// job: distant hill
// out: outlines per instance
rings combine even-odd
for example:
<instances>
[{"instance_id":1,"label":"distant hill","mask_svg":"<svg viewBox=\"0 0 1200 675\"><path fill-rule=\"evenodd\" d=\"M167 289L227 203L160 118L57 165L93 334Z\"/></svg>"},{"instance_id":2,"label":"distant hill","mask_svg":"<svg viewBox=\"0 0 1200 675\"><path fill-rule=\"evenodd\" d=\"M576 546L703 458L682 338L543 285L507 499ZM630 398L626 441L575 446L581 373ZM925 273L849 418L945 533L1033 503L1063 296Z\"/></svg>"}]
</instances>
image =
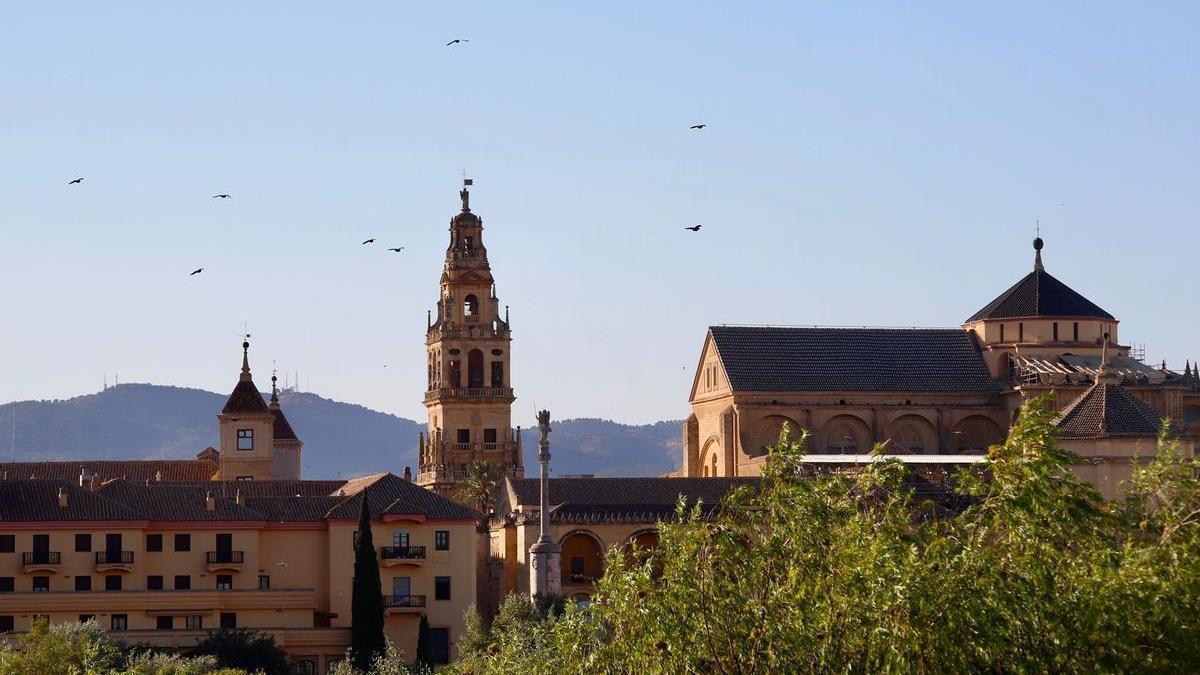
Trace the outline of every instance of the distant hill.
<instances>
[{"instance_id":1,"label":"distant hill","mask_svg":"<svg viewBox=\"0 0 1200 675\"><path fill-rule=\"evenodd\" d=\"M11 460L10 439L13 410L16 406L16 445L18 461L53 460L189 458L206 447L218 445L216 416L225 401L225 395L203 390L146 384L121 384L96 393L64 400L19 402L0 405L0 462ZM282 407L304 444L303 461L305 478L335 478L380 471L402 472L406 465L416 470L416 441L425 424L352 404L330 400L313 393L286 391L280 394ZM657 475L677 469L681 458L680 423L672 420L637 427L598 419L555 420L551 437L554 474L592 474L600 476ZM526 469L536 473L537 429L524 431Z\"/></svg>"}]
</instances>

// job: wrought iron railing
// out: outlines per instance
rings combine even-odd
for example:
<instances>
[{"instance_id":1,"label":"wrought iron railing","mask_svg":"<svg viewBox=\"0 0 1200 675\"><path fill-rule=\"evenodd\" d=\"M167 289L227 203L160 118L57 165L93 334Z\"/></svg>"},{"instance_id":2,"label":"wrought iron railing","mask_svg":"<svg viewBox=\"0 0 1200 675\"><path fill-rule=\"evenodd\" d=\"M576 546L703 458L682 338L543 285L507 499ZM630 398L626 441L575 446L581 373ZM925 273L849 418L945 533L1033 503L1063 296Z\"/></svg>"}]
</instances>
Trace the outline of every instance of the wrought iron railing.
<instances>
[{"instance_id":1,"label":"wrought iron railing","mask_svg":"<svg viewBox=\"0 0 1200 675\"><path fill-rule=\"evenodd\" d=\"M31 551L22 553L22 565L49 564L57 565L61 563L61 552L55 551Z\"/></svg>"},{"instance_id":2,"label":"wrought iron railing","mask_svg":"<svg viewBox=\"0 0 1200 675\"><path fill-rule=\"evenodd\" d=\"M395 607L404 608L408 607L415 608L422 608L426 606L426 595L384 595L383 600L385 607Z\"/></svg>"},{"instance_id":3,"label":"wrought iron railing","mask_svg":"<svg viewBox=\"0 0 1200 675\"><path fill-rule=\"evenodd\" d=\"M97 565L108 564L132 564L134 560L134 551L100 551L95 553L95 561Z\"/></svg>"},{"instance_id":4,"label":"wrought iron railing","mask_svg":"<svg viewBox=\"0 0 1200 675\"><path fill-rule=\"evenodd\" d=\"M208 564L244 564L245 552L240 550L230 550L228 551L210 551L206 552L206 559Z\"/></svg>"},{"instance_id":5,"label":"wrought iron railing","mask_svg":"<svg viewBox=\"0 0 1200 675\"><path fill-rule=\"evenodd\" d=\"M386 546L381 548L381 558L387 560L422 560L426 558L426 546Z\"/></svg>"}]
</instances>

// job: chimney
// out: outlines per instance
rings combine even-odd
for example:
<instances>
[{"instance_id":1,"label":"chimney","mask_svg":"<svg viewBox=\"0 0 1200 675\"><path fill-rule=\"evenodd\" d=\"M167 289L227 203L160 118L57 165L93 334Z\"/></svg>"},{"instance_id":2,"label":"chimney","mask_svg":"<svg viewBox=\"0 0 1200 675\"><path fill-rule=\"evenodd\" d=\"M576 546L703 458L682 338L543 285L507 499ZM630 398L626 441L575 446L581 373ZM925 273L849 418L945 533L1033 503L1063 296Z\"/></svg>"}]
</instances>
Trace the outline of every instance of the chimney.
<instances>
[{"instance_id":1,"label":"chimney","mask_svg":"<svg viewBox=\"0 0 1200 675\"><path fill-rule=\"evenodd\" d=\"M162 474L161 470L156 470L154 480L157 482L161 482L162 478Z\"/></svg>"},{"instance_id":2,"label":"chimney","mask_svg":"<svg viewBox=\"0 0 1200 675\"><path fill-rule=\"evenodd\" d=\"M235 503L240 506L244 505L243 498L241 494L240 488L236 490L235 497Z\"/></svg>"},{"instance_id":3,"label":"chimney","mask_svg":"<svg viewBox=\"0 0 1200 675\"><path fill-rule=\"evenodd\" d=\"M206 495L206 507L208 511L215 511L215 499L211 491L208 491Z\"/></svg>"},{"instance_id":4,"label":"chimney","mask_svg":"<svg viewBox=\"0 0 1200 675\"><path fill-rule=\"evenodd\" d=\"M94 491L98 489L101 485L100 475L93 473L91 476L88 486L90 490Z\"/></svg>"},{"instance_id":5,"label":"chimney","mask_svg":"<svg viewBox=\"0 0 1200 675\"><path fill-rule=\"evenodd\" d=\"M408 466L406 466L403 473L403 477L406 482L411 482L412 480L411 468Z\"/></svg>"},{"instance_id":6,"label":"chimney","mask_svg":"<svg viewBox=\"0 0 1200 675\"><path fill-rule=\"evenodd\" d=\"M91 476L86 466L81 466L79 478L79 486L83 487L87 486L90 482Z\"/></svg>"},{"instance_id":7,"label":"chimney","mask_svg":"<svg viewBox=\"0 0 1200 675\"><path fill-rule=\"evenodd\" d=\"M58 499L58 504L60 508L66 508L68 505L68 499L67 494L64 487L60 487L57 495Z\"/></svg>"}]
</instances>

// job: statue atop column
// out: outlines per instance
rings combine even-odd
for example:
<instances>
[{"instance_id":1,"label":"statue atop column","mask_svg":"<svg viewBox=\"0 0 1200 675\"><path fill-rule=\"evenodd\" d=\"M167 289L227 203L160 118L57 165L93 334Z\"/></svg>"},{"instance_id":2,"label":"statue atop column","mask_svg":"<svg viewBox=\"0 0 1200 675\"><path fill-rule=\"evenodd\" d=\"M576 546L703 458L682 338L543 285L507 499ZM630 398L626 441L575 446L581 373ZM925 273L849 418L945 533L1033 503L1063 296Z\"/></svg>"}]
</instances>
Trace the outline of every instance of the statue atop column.
<instances>
[{"instance_id":1,"label":"statue atop column","mask_svg":"<svg viewBox=\"0 0 1200 675\"><path fill-rule=\"evenodd\" d=\"M546 597L561 594L561 555L559 547L550 537L549 528L550 517L548 473L551 454L549 450L550 412L544 409L536 414L541 435L538 458L540 466L540 498L539 515L540 537L529 549L530 569L530 595L535 598L540 595Z\"/></svg>"}]
</instances>

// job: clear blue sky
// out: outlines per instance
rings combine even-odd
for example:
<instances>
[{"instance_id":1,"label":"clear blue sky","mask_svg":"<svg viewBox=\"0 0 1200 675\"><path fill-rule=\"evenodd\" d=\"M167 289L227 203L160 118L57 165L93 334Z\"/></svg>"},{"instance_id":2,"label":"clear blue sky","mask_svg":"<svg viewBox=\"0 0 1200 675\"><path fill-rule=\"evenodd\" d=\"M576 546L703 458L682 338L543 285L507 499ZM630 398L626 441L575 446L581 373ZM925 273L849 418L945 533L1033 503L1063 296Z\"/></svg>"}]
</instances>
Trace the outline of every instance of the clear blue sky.
<instances>
[{"instance_id":1,"label":"clear blue sky","mask_svg":"<svg viewBox=\"0 0 1200 675\"><path fill-rule=\"evenodd\" d=\"M273 359L321 394L423 420L425 313L432 306L461 170L470 172L502 301L512 306L517 422L531 422L534 403L561 416L598 416L634 422L685 416L693 366L709 323L955 326L1031 268L1034 219L1043 223L1047 269L1121 319L1123 341L1146 342L1149 357L1177 366L1200 353L1197 289L1200 133L1200 6L1195 3L1011 3L985 10L979 3L863 4L850 8L792 3L202 3L22 3L6 7L0 38L0 400L65 397L97 390L106 371L123 379L227 390L235 383L243 321L254 335L253 366L265 387ZM357 243L368 236L408 248L399 256Z\"/></svg>"}]
</instances>

